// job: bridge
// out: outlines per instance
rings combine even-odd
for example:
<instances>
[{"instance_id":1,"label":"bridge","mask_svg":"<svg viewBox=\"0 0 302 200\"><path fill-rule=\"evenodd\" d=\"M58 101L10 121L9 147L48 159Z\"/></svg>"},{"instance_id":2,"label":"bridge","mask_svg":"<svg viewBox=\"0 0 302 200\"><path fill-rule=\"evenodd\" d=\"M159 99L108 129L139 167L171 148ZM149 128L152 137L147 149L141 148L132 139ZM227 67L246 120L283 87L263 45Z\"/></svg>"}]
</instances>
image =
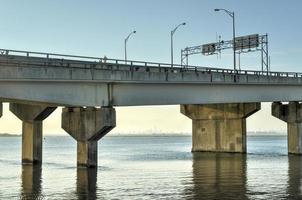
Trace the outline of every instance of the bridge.
<instances>
[{"instance_id":1,"label":"bridge","mask_svg":"<svg viewBox=\"0 0 302 200\"><path fill-rule=\"evenodd\" d=\"M246 118L261 109L260 102L272 102L272 115L288 123L288 153L302 154L302 130L301 126L302 118L302 106L299 102L302 98L302 73L241 70L234 70L208 67L175 65L160 63L136 61L129 61L103 58L34 52L0 49L0 96L1 102L9 102L11 111L23 122L22 129L22 163L42 163L42 123L57 107L62 106L62 128L77 141L77 162L79 166L93 167L97 165L97 141L113 129L116 125L116 115L114 107L121 106L156 105L181 105L181 113L192 119L192 151L205 151L246 153ZM290 102L284 105L280 102Z\"/></svg>"}]
</instances>

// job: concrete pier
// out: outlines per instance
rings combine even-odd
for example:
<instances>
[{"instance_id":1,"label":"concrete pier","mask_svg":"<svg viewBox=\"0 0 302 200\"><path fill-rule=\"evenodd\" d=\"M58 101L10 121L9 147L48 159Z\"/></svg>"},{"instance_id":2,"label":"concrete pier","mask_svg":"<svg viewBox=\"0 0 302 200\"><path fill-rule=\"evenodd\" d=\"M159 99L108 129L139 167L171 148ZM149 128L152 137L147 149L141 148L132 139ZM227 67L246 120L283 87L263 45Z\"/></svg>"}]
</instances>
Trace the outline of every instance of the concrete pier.
<instances>
[{"instance_id":1,"label":"concrete pier","mask_svg":"<svg viewBox=\"0 0 302 200\"><path fill-rule=\"evenodd\" d=\"M42 185L42 178L41 180L42 174L42 166L40 165L22 165L21 185L22 188L21 193L20 199L45 199L45 195L44 197L42 193L42 188L41 183Z\"/></svg>"},{"instance_id":2,"label":"concrete pier","mask_svg":"<svg viewBox=\"0 0 302 200\"><path fill-rule=\"evenodd\" d=\"M272 115L277 118L287 123L288 148L288 153L295 154L302 154L302 103L296 102L290 102L287 104L283 104L279 102L275 102L273 103L272 104Z\"/></svg>"},{"instance_id":3,"label":"concrete pier","mask_svg":"<svg viewBox=\"0 0 302 200\"><path fill-rule=\"evenodd\" d=\"M97 199L96 190L97 192L97 168L77 168L76 190L77 198L78 199Z\"/></svg>"},{"instance_id":4,"label":"concrete pier","mask_svg":"<svg viewBox=\"0 0 302 200\"><path fill-rule=\"evenodd\" d=\"M115 109L111 107L103 107L99 108L91 107L84 108L80 107L74 108L69 108L67 107L62 109L62 128L74 138L77 142L77 162L78 166L93 167L97 166L97 141L104 136L111 130L116 126L116 120Z\"/></svg>"},{"instance_id":5,"label":"concrete pier","mask_svg":"<svg viewBox=\"0 0 302 200\"><path fill-rule=\"evenodd\" d=\"M181 113L192 119L192 152L201 151L224 152L235 152L246 153L246 118L261 109L261 103L231 103L229 104L217 104L195 105L181 105Z\"/></svg>"},{"instance_id":6,"label":"concrete pier","mask_svg":"<svg viewBox=\"0 0 302 200\"><path fill-rule=\"evenodd\" d=\"M39 164L42 162L42 130L43 126L42 125L42 121L48 117L57 107L49 107L45 105L36 105L24 104L10 103L10 111L19 118L22 122L22 163L26 163Z\"/></svg>"}]
</instances>

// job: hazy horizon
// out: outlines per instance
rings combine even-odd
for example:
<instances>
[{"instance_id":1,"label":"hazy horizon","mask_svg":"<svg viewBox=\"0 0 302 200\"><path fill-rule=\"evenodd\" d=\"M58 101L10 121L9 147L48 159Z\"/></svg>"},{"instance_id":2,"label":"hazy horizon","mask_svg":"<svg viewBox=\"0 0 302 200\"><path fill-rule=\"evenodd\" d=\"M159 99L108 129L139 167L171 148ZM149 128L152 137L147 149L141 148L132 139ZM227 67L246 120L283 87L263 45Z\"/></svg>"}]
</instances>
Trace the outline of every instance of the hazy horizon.
<instances>
[{"instance_id":1,"label":"hazy horizon","mask_svg":"<svg viewBox=\"0 0 302 200\"><path fill-rule=\"evenodd\" d=\"M191 133L192 126L191 125L193 121L180 113L180 109L179 106L139 106L135 107L116 107L117 117L117 126L108 134L142 134L165 133ZM260 131L269 132L282 132L286 133L286 123L270 115L270 103L262 103L262 109L256 113L247 118L247 133ZM0 119L0 133L11 133L16 134L21 133L22 127L22 122L9 111L8 104L4 103L3 115ZM55 112L50 115L47 119L43 121L43 134L48 135L68 135L61 127L61 106Z\"/></svg>"}]
</instances>

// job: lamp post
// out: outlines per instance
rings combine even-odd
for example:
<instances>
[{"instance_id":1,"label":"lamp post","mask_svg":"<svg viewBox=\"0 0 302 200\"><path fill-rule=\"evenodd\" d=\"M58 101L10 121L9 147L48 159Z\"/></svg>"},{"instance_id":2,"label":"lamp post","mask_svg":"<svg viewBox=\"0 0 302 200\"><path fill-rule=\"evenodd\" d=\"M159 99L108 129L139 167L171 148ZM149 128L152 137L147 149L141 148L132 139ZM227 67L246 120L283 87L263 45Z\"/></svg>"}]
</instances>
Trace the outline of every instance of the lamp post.
<instances>
[{"instance_id":1,"label":"lamp post","mask_svg":"<svg viewBox=\"0 0 302 200\"><path fill-rule=\"evenodd\" d=\"M173 36L177 29L181 26L183 26L187 24L184 22L180 24L174 28L171 32L171 67L173 67Z\"/></svg>"},{"instance_id":2,"label":"lamp post","mask_svg":"<svg viewBox=\"0 0 302 200\"><path fill-rule=\"evenodd\" d=\"M236 70L236 58L235 43L235 13L225 9L215 9L213 10L217 12L219 11L223 11L227 13L231 18L232 16L233 24L233 53L234 55L233 54L234 59L233 57L234 61L234 70Z\"/></svg>"},{"instance_id":3,"label":"lamp post","mask_svg":"<svg viewBox=\"0 0 302 200\"><path fill-rule=\"evenodd\" d=\"M135 29L134 31L133 31L130 33L128 35L125 39L124 42L124 49L125 57L125 61L127 64L127 42L131 35L136 33Z\"/></svg>"}]
</instances>

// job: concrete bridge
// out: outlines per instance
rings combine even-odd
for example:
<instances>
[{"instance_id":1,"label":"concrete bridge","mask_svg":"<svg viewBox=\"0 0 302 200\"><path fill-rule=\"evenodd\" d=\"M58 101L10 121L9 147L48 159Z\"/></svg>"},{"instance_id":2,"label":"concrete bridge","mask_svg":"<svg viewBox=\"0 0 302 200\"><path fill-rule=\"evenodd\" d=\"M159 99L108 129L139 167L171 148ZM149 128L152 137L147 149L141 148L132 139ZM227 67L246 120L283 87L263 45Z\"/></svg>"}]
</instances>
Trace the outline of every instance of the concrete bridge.
<instances>
[{"instance_id":1,"label":"concrete bridge","mask_svg":"<svg viewBox=\"0 0 302 200\"><path fill-rule=\"evenodd\" d=\"M181 113L192 119L192 151L212 151L246 153L246 118L259 110L261 102L272 102L272 115L288 123L288 153L302 154L302 106L299 102L302 98L302 73L286 72L269 72L242 70L236 71L226 69L192 66L186 66L147 62L118 60L89 57L0 49L0 96L1 102L9 102L11 111L23 122L22 131L22 163L42 163L42 122L59 106L63 106L62 113L62 128L77 141L77 165L92 167L97 165L97 141L105 135L116 126L115 106L160 105L180 105ZM284 105L280 102L290 102Z\"/></svg>"}]
</instances>

